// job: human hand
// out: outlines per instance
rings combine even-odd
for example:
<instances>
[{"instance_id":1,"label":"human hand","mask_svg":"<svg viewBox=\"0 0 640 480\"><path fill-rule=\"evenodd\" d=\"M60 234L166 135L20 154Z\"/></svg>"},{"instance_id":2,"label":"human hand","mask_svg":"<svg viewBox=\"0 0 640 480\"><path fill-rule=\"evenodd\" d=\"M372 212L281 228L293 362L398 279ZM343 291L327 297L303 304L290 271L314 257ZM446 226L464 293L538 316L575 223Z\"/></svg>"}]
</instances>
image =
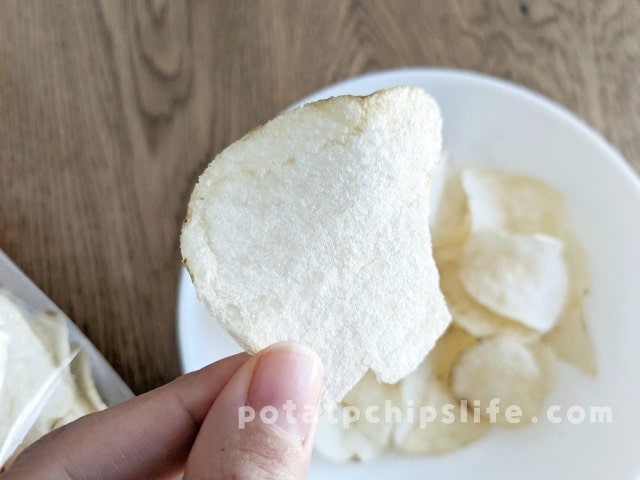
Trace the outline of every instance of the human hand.
<instances>
[{"instance_id":1,"label":"human hand","mask_svg":"<svg viewBox=\"0 0 640 480\"><path fill-rule=\"evenodd\" d=\"M245 479L268 479L298 480L305 478L311 453L323 376L322 364L316 354L301 345L290 343L278 343L251 357L241 354L224 359L195 372L183 376L164 386L104 411L89 415L52 432L25 450L0 479L5 480L57 479L64 480L102 480L171 479L184 472L184 480ZM259 416L240 427L241 412L249 406L259 413L265 406L274 406L278 413L274 424L261 421ZM282 410L288 399L298 408L292 412Z\"/></svg>"}]
</instances>

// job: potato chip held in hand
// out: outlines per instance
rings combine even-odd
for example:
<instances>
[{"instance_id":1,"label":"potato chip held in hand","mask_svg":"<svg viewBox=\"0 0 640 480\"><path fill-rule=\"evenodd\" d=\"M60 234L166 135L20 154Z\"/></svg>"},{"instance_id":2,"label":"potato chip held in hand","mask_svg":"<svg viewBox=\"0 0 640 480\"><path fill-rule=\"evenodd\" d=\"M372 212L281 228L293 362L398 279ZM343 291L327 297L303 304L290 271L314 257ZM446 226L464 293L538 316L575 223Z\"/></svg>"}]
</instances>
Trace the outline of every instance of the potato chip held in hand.
<instances>
[{"instance_id":1,"label":"potato chip held in hand","mask_svg":"<svg viewBox=\"0 0 640 480\"><path fill-rule=\"evenodd\" d=\"M316 351L324 363L326 380L322 403L326 409L341 399L370 369L380 382L395 383L416 368L449 324L450 317L438 285L438 273L432 256L428 217L430 181L441 154L441 117L436 103L421 89L400 87L374 93L366 97L344 96L313 103L283 114L251 132L221 152L202 174L191 197L181 239L183 260L193 280L199 299L239 344L251 354L277 341L289 340L303 343Z\"/></svg>"}]
</instances>

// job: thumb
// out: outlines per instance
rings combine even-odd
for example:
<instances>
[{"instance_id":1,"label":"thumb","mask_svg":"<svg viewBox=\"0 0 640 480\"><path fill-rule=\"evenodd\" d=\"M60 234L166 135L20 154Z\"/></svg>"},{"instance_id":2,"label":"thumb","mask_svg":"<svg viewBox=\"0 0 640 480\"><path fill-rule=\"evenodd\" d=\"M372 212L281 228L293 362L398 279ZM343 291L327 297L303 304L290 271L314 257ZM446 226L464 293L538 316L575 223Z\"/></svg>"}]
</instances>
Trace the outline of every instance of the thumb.
<instances>
[{"instance_id":1,"label":"thumb","mask_svg":"<svg viewBox=\"0 0 640 480\"><path fill-rule=\"evenodd\" d=\"M212 406L199 432L189 455L185 469L184 480L227 479L270 479L297 480L306 478L312 448L322 386L323 370L321 362L317 355L309 349L299 344L286 342L273 345L255 355L242 366L229 381Z\"/></svg>"}]
</instances>

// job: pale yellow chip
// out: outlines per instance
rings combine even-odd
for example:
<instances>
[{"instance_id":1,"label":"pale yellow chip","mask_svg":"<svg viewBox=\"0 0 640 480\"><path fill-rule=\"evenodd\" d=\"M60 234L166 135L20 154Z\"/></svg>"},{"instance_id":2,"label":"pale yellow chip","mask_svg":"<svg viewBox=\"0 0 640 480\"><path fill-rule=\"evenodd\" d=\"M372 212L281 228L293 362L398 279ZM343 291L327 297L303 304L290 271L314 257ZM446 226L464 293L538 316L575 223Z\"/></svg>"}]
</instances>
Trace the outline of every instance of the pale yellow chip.
<instances>
[{"instance_id":1,"label":"pale yellow chip","mask_svg":"<svg viewBox=\"0 0 640 480\"><path fill-rule=\"evenodd\" d=\"M422 373L419 375L425 375L446 384L450 372L454 363L461 353L476 345L478 341L462 329L452 324L437 342L435 347L425 359L421 365Z\"/></svg>"},{"instance_id":2,"label":"pale yellow chip","mask_svg":"<svg viewBox=\"0 0 640 480\"><path fill-rule=\"evenodd\" d=\"M38 337L48 352L52 355L56 362L61 362L70 354L69 334L65 315L50 311L41 312L29 317L29 325L33 331Z\"/></svg>"},{"instance_id":3,"label":"pale yellow chip","mask_svg":"<svg viewBox=\"0 0 640 480\"><path fill-rule=\"evenodd\" d=\"M326 410L341 400L370 369L381 382L395 383L416 368L451 321L438 285L438 275L432 256L428 215L430 181L441 154L441 117L435 101L419 88L397 87L364 97L339 96L287 111L223 150L201 176L191 196L181 238L183 261L190 273L198 298L225 330L249 353L257 352L274 343L287 340L305 344L319 355L326 370L321 403Z\"/></svg>"},{"instance_id":4,"label":"pale yellow chip","mask_svg":"<svg viewBox=\"0 0 640 480\"><path fill-rule=\"evenodd\" d=\"M97 411L105 409L106 405L102 399L96 387L91 369L91 365L88 357L84 350L80 350L77 356L72 363L70 367L77 387L77 398L76 403L83 405L88 405L92 411Z\"/></svg>"},{"instance_id":5,"label":"pale yellow chip","mask_svg":"<svg viewBox=\"0 0 640 480\"><path fill-rule=\"evenodd\" d=\"M547 346L537 342L527 343L515 338L498 336L485 339L472 348L461 354L451 372L450 383L451 389L457 398L467 400L471 406L478 406L482 415L498 424L514 426L529 422L539 411L554 381L553 355ZM499 411L492 420L486 409L490 406L492 399L499 399ZM518 407L522 413L510 418L506 410L512 406Z\"/></svg>"},{"instance_id":6,"label":"pale yellow chip","mask_svg":"<svg viewBox=\"0 0 640 480\"><path fill-rule=\"evenodd\" d=\"M52 372L56 370L60 362L59 356L69 351L66 319L59 314L46 314L32 315L19 300L7 291L0 290L0 329L6 337L6 364L0 399L0 445L6 441L8 434L19 418L29 398L35 394ZM25 433L24 440L18 449L8 461L7 466L27 446L52 430L97 409L81 395L75 381L76 377L73 368L60 376L57 384L32 427Z\"/></svg>"},{"instance_id":7,"label":"pale yellow chip","mask_svg":"<svg viewBox=\"0 0 640 480\"><path fill-rule=\"evenodd\" d=\"M315 448L324 457L334 462L343 462L348 460L359 461L368 461L378 455L389 443L394 426L393 422L386 422L384 416L385 408L397 407L399 396L399 386L380 383L372 372L368 372L345 397L336 411L321 416L316 435ZM351 418L345 427L344 418L357 411L358 419Z\"/></svg>"},{"instance_id":8,"label":"pale yellow chip","mask_svg":"<svg viewBox=\"0 0 640 480\"><path fill-rule=\"evenodd\" d=\"M548 344L559 358L574 366L583 372L589 375L595 376L597 372L597 358L594 344L588 332L584 319L583 307L577 303L564 310L556 326L542 338Z\"/></svg>"},{"instance_id":9,"label":"pale yellow chip","mask_svg":"<svg viewBox=\"0 0 640 480\"><path fill-rule=\"evenodd\" d=\"M567 298L567 304L582 303L589 287L589 267L586 253L577 239L572 234L566 234L563 239L564 247L563 252L569 275L569 286Z\"/></svg>"},{"instance_id":10,"label":"pale yellow chip","mask_svg":"<svg viewBox=\"0 0 640 480\"><path fill-rule=\"evenodd\" d=\"M393 428L393 423L384 421L384 415L385 407L397 405L399 400L399 385L380 383L372 372L368 372L345 397L341 403L345 406L351 406L357 408L360 413L360 417L353 426L363 433L373 443L380 446L388 446Z\"/></svg>"},{"instance_id":11,"label":"pale yellow chip","mask_svg":"<svg viewBox=\"0 0 640 480\"><path fill-rule=\"evenodd\" d=\"M462 410L460 403L451 393L447 385L447 379L454 361L464 350L473 346L477 341L457 326L452 325L438 342L433 350L416 370L401 382L401 404L404 408L402 422L397 425L394 434L394 443L398 450L414 454L438 454L447 452L478 439L487 432L489 425L483 422L475 423L470 413ZM429 418L428 422L420 423L421 411L425 407L431 411L425 411L424 416L435 415L434 419ZM409 405L414 407L414 420L409 422L408 413Z\"/></svg>"},{"instance_id":12,"label":"pale yellow chip","mask_svg":"<svg viewBox=\"0 0 640 480\"><path fill-rule=\"evenodd\" d=\"M468 200L472 230L499 229L522 234L542 233L554 236L560 236L564 230L563 200L559 192L544 182L531 177L486 169L474 168L466 168L462 174L462 184Z\"/></svg>"},{"instance_id":13,"label":"pale yellow chip","mask_svg":"<svg viewBox=\"0 0 640 480\"><path fill-rule=\"evenodd\" d=\"M407 429L402 436L398 435L396 446L399 450L407 453L433 455L449 452L477 440L487 433L491 425L483 421L475 423L470 412L462 413L459 403L441 383L429 380L426 385L426 390L422 399L422 404L434 408L438 414L436 420L427 424L425 428L421 428L417 425ZM465 421L460 420L465 414Z\"/></svg>"},{"instance_id":14,"label":"pale yellow chip","mask_svg":"<svg viewBox=\"0 0 640 480\"><path fill-rule=\"evenodd\" d=\"M499 333L505 335L512 335L525 338L535 338L539 336L538 332L515 321L495 313L477 302L466 292L459 278L458 260L456 255L449 256L445 255L440 255L440 251L435 251L434 254L440 275L440 287L444 295L454 323L465 330L470 334L477 338L495 335Z\"/></svg>"},{"instance_id":15,"label":"pale yellow chip","mask_svg":"<svg viewBox=\"0 0 640 480\"><path fill-rule=\"evenodd\" d=\"M346 414L342 406L337 406L336 411L326 413L320 416L316 428L314 448L320 455L333 462L338 463L349 461L369 461L379 455L383 448L380 444L372 440L354 423L345 428L343 418Z\"/></svg>"},{"instance_id":16,"label":"pale yellow chip","mask_svg":"<svg viewBox=\"0 0 640 480\"><path fill-rule=\"evenodd\" d=\"M440 162L437 173L439 193L436 200L432 206L432 231L434 248L458 246L463 244L469 233L469 215L466 196L462 186L460 174L446 163Z\"/></svg>"},{"instance_id":17,"label":"pale yellow chip","mask_svg":"<svg viewBox=\"0 0 640 480\"><path fill-rule=\"evenodd\" d=\"M543 373L543 387L545 391L545 397L555 386L557 378L556 366L557 358L553 350L546 343L539 341L534 341L526 342L524 342L533 353L538 361L540 368Z\"/></svg>"},{"instance_id":18,"label":"pale yellow chip","mask_svg":"<svg viewBox=\"0 0 640 480\"><path fill-rule=\"evenodd\" d=\"M555 324L567 298L568 274L563 255L563 243L557 239L543 234L527 235L518 235L495 231L480 231L472 234L462 250L459 267L459 276L465 290L478 302L496 313L517 321L530 328L543 332L550 330Z\"/></svg>"},{"instance_id":19,"label":"pale yellow chip","mask_svg":"<svg viewBox=\"0 0 640 480\"><path fill-rule=\"evenodd\" d=\"M569 287L568 298L564 309L560 316L556 326L543 337L559 358L571 364L583 372L590 375L597 375L597 357L594 343L590 336L585 320L583 301L589 285L589 272L586 254L576 238L568 234L565 238L564 256L569 270Z\"/></svg>"},{"instance_id":20,"label":"pale yellow chip","mask_svg":"<svg viewBox=\"0 0 640 480\"><path fill-rule=\"evenodd\" d=\"M91 367L86 353L81 349L70 365L70 372L76 388L73 404L68 413L55 423L56 427L70 422L81 416L94 411L102 410L106 407L96 388L91 371ZM60 363L69 355L71 348L67 323L67 318L62 314L57 312L45 311L32 316L29 323L31 328L54 358L56 363Z\"/></svg>"},{"instance_id":21,"label":"pale yellow chip","mask_svg":"<svg viewBox=\"0 0 640 480\"><path fill-rule=\"evenodd\" d=\"M0 444L6 443L8 435L31 396L35 394L41 385L55 369L57 364L52 354L48 351L30 326L30 315L14 296L7 292L0 290L0 323L8 338L7 358L3 389L0 399ZM15 455L28 445L53 429L54 424L69 412L73 397L72 381L70 375L64 374L36 421L25 435L23 443ZM7 463L13 462L13 457Z\"/></svg>"}]
</instances>

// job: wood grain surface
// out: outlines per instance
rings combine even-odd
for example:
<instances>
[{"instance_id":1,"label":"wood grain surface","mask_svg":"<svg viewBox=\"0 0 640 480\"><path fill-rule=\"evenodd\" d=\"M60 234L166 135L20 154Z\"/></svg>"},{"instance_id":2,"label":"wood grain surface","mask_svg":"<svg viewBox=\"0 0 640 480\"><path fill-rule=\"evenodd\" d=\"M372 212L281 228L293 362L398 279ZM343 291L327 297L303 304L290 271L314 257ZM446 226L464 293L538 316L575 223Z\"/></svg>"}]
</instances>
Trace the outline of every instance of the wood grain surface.
<instances>
[{"instance_id":1,"label":"wood grain surface","mask_svg":"<svg viewBox=\"0 0 640 480\"><path fill-rule=\"evenodd\" d=\"M640 168L640 3L634 0L428 1L407 0L227 1L4 0L0 9L0 246L78 324L137 393L156 386L179 374L174 322L179 261L178 232L193 183L206 164L223 147L301 97L328 84L365 72L401 66L436 65L478 70L524 84L567 106L608 138L636 168Z\"/></svg>"}]
</instances>

